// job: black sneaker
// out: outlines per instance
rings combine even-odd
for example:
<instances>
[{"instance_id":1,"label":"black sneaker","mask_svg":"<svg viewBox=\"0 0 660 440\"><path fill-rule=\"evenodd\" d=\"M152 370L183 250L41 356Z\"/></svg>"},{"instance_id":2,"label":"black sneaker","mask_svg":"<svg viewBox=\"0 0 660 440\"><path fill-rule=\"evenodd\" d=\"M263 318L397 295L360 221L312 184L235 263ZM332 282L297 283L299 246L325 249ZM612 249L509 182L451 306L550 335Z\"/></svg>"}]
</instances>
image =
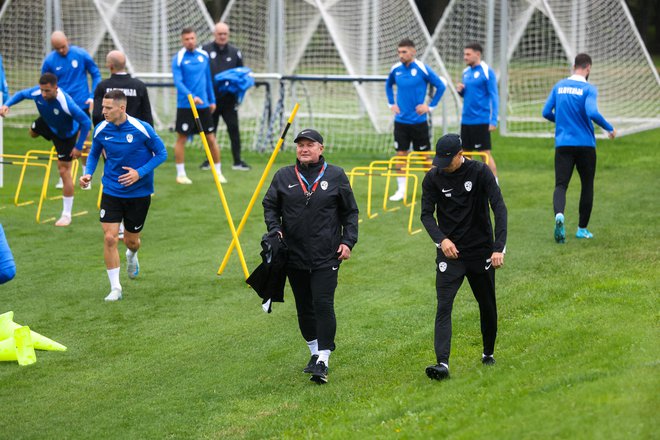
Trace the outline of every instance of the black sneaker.
<instances>
[{"instance_id":1,"label":"black sneaker","mask_svg":"<svg viewBox=\"0 0 660 440\"><path fill-rule=\"evenodd\" d=\"M309 374L313 373L313 369L317 362L319 356L317 355L312 355L308 363L304 369L303 368L303 373L307 373Z\"/></svg>"},{"instance_id":2,"label":"black sneaker","mask_svg":"<svg viewBox=\"0 0 660 440\"><path fill-rule=\"evenodd\" d=\"M494 355L482 355L482 364L487 365L494 365L496 362L493 356Z\"/></svg>"},{"instance_id":3,"label":"black sneaker","mask_svg":"<svg viewBox=\"0 0 660 440\"><path fill-rule=\"evenodd\" d=\"M449 374L448 365L440 363L435 365L429 366L426 369L426 375L431 379L437 380L441 380L449 378Z\"/></svg>"},{"instance_id":4,"label":"black sneaker","mask_svg":"<svg viewBox=\"0 0 660 440\"><path fill-rule=\"evenodd\" d=\"M239 161L241 162L235 164L232 166L232 170L244 171L248 171L252 169L251 168L248 164L243 161Z\"/></svg>"},{"instance_id":5,"label":"black sneaker","mask_svg":"<svg viewBox=\"0 0 660 440\"><path fill-rule=\"evenodd\" d=\"M208 160L205 160L199 167L200 170L210 170L210 165Z\"/></svg>"},{"instance_id":6,"label":"black sneaker","mask_svg":"<svg viewBox=\"0 0 660 440\"><path fill-rule=\"evenodd\" d=\"M328 379L328 368L323 361L318 361L313 367L311 372L312 376L310 378L311 381L315 382L320 385L327 383Z\"/></svg>"}]
</instances>

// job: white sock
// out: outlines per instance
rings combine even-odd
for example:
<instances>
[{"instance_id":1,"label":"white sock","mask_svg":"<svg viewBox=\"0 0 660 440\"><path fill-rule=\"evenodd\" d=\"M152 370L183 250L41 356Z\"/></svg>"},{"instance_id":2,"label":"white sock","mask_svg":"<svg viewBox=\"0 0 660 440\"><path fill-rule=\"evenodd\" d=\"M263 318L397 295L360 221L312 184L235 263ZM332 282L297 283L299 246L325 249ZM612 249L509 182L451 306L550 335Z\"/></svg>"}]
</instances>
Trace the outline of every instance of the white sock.
<instances>
[{"instance_id":1,"label":"white sock","mask_svg":"<svg viewBox=\"0 0 660 440\"><path fill-rule=\"evenodd\" d=\"M125 229L123 221L122 221L119 226L119 234L120 234L124 233Z\"/></svg>"},{"instance_id":2,"label":"white sock","mask_svg":"<svg viewBox=\"0 0 660 440\"><path fill-rule=\"evenodd\" d=\"M63 206L62 215L65 216L71 217L72 208L73 204L74 197L72 196L70 197L63 197Z\"/></svg>"},{"instance_id":3,"label":"white sock","mask_svg":"<svg viewBox=\"0 0 660 440\"><path fill-rule=\"evenodd\" d=\"M496 183L499 187L499 181L497 176L495 176Z\"/></svg>"},{"instance_id":4,"label":"white sock","mask_svg":"<svg viewBox=\"0 0 660 440\"><path fill-rule=\"evenodd\" d=\"M178 163L174 165L176 165L177 175L179 177L186 176L185 165L184 163Z\"/></svg>"},{"instance_id":5,"label":"white sock","mask_svg":"<svg viewBox=\"0 0 660 440\"><path fill-rule=\"evenodd\" d=\"M221 163L219 162L217 163L215 163L216 172L219 174L221 174L222 170L221 172Z\"/></svg>"},{"instance_id":6,"label":"white sock","mask_svg":"<svg viewBox=\"0 0 660 440\"><path fill-rule=\"evenodd\" d=\"M107 272L109 280L111 285L111 289L117 289L121 290L122 288L121 286L119 276L120 278L120 267L112 269L107 269Z\"/></svg>"},{"instance_id":7,"label":"white sock","mask_svg":"<svg viewBox=\"0 0 660 440\"><path fill-rule=\"evenodd\" d=\"M398 188L397 192L405 192L406 188L406 177L397 177L397 182Z\"/></svg>"},{"instance_id":8,"label":"white sock","mask_svg":"<svg viewBox=\"0 0 660 440\"><path fill-rule=\"evenodd\" d=\"M311 355L317 355L319 354L318 347L318 340L316 339L311 341L306 341L307 344L310 350Z\"/></svg>"},{"instance_id":9,"label":"white sock","mask_svg":"<svg viewBox=\"0 0 660 440\"><path fill-rule=\"evenodd\" d=\"M320 362L324 362L327 368L329 360L330 353L331 355L331 350L319 350L318 353L319 357L316 363Z\"/></svg>"}]
</instances>

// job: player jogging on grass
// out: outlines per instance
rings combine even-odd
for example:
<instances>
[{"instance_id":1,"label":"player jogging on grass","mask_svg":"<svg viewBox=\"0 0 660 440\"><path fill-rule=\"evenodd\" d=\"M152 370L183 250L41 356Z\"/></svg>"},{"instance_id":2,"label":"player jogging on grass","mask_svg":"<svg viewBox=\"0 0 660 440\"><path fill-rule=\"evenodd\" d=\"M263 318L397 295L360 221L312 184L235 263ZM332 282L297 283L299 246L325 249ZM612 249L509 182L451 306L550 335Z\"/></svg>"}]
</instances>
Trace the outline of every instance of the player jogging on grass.
<instances>
[{"instance_id":1,"label":"player jogging on grass","mask_svg":"<svg viewBox=\"0 0 660 440\"><path fill-rule=\"evenodd\" d=\"M559 81L553 88L542 111L543 117L555 123L555 188L553 198L553 205L555 216L554 238L557 243L565 243L564 215L567 189L575 166L581 179L581 191L579 205L579 220L576 238L583 239L593 238L593 234L587 229L593 205L594 181L596 166L596 142L592 121L607 131L610 139L616 137L616 129L598 112L597 101L597 88L587 82L593 61L589 55L582 53L576 56L573 68L575 73L568 78Z\"/></svg>"},{"instance_id":2,"label":"player jogging on grass","mask_svg":"<svg viewBox=\"0 0 660 440\"><path fill-rule=\"evenodd\" d=\"M81 156L84 143L91 127L91 122L89 118L76 104L70 96L58 88L57 77L51 73L41 75L38 86L22 90L13 95L6 104L0 107L0 116L4 117L9 111L10 107L26 99L33 100L41 116L34 121L28 131L32 138L41 136L50 141L56 146L58 160L57 164L59 174L63 182L62 192L63 196L63 208L61 216L54 225L64 227L70 225L74 194L74 184L71 174L72 160Z\"/></svg>"},{"instance_id":3,"label":"player jogging on grass","mask_svg":"<svg viewBox=\"0 0 660 440\"><path fill-rule=\"evenodd\" d=\"M82 187L89 185L103 149L106 155L102 181L103 191L101 203L100 218L104 234L104 256L111 289L110 293L105 297L105 301L115 301L122 298L122 287L119 280L120 260L117 247L119 226L123 219L125 227L124 242L126 246L127 270L129 278L136 278L140 272L137 254L140 247L140 234L143 229L150 204L153 187L154 169L167 159L167 154L164 144L150 125L126 114L126 97L121 90L113 90L105 94L102 104L105 121L98 125L94 132L93 141L85 173L79 180Z\"/></svg>"},{"instance_id":4,"label":"player jogging on grass","mask_svg":"<svg viewBox=\"0 0 660 440\"><path fill-rule=\"evenodd\" d=\"M396 155L407 157L411 144L414 151L429 151L430 145L428 115L438 104L446 88L446 81L440 77L427 65L416 59L416 51L414 43L409 39L404 39L398 44L397 53L400 61L393 65L386 82L386 93L389 107L395 115L394 122L394 136ZM406 177L400 176L397 180L397 192L390 197L390 201L399 201L403 199L406 191ZM436 88L435 92L429 104L425 102L429 83ZM396 84L396 101L393 88Z\"/></svg>"},{"instance_id":5,"label":"player jogging on grass","mask_svg":"<svg viewBox=\"0 0 660 440\"><path fill-rule=\"evenodd\" d=\"M488 157L488 165L497 181L497 168L491 152L492 147L490 132L495 131L497 126L499 103L497 80L494 72L481 58L483 51L482 46L477 43L472 43L465 46L464 51L464 60L467 65L462 74L462 81L456 85L457 92L464 98L461 121L461 137L465 151L473 151L484 152Z\"/></svg>"}]
</instances>

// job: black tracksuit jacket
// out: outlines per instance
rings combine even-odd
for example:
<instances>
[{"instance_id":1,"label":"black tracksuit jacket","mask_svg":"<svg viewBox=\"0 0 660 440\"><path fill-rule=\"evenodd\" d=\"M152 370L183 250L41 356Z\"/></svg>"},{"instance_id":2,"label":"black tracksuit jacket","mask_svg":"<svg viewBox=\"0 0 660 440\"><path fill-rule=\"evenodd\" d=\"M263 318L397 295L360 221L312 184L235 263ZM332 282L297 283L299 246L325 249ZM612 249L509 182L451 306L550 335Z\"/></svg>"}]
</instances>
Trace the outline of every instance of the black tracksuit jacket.
<instances>
[{"instance_id":1,"label":"black tracksuit jacket","mask_svg":"<svg viewBox=\"0 0 660 440\"><path fill-rule=\"evenodd\" d=\"M460 253L458 258L478 258L496 252L503 252L506 244L507 232L507 210L502 195L493 175L488 166L481 162L465 159L464 163L452 174L433 167L426 175L423 181L421 221L436 245L447 237L453 242ZM493 229L491 224L489 204L494 213L495 225L495 237L493 240Z\"/></svg>"},{"instance_id":2,"label":"black tracksuit jacket","mask_svg":"<svg viewBox=\"0 0 660 440\"><path fill-rule=\"evenodd\" d=\"M358 234L358 208L348 179L342 168L329 164L316 189L308 203L293 166L284 167L277 171L263 200L265 222L269 232L281 230L289 250L287 267L296 269L313 270L339 265L337 250L342 243L352 249L357 242ZM297 162L298 168L311 185L318 175L324 162L323 155L318 163L303 167Z\"/></svg>"},{"instance_id":3,"label":"black tracksuit jacket","mask_svg":"<svg viewBox=\"0 0 660 440\"><path fill-rule=\"evenodd\" d=\"M92 117L93 123L96 125L105 120L102 114L102 104L103 96L108 92L112 90L122 90L127 98L126 114L148 123L153 126L153 120L150 102L146 86L143 82L135 78L132 78L130 74L112 74L111 77L100 82L97 86L94 92L94 105Z\"/></svg>"}]
</instances>

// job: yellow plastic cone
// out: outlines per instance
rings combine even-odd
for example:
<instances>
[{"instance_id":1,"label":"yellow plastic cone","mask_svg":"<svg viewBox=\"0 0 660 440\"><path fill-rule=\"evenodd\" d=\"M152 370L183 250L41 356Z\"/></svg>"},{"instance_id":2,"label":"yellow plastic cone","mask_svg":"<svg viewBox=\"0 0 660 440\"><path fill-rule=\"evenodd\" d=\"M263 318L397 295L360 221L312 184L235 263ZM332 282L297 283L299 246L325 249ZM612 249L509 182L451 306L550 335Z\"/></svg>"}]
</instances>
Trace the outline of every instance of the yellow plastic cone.
<instances>
[{"instance_id":1,"label":"yellow plastic cone","mask_svg":"<svg viewBox=\"0 0 660 440\"><path fill-rule=\"evenodd\" d=\"M31 337L35 349L54 351L66 351L67 347L32 330ZM14 311L10 311L0 315L0 341L9 338L13 335L13 331L22 326L14 322L13 319Z\"/></svg>"},{"instance_id":2,"label":"yellow plastic cone","mask_svg":"<svg viewBox=\"0 0 660 440\"><path fill-rule=\"evenodd\" d=\"M19 326L19 328L15 329L12 336L0 342L0 361L18 361L19 365L23 366L32 364L36 362L36 356L32 342L30 329L26 326L22 327Z\"/></svg>"}]
</instances>

